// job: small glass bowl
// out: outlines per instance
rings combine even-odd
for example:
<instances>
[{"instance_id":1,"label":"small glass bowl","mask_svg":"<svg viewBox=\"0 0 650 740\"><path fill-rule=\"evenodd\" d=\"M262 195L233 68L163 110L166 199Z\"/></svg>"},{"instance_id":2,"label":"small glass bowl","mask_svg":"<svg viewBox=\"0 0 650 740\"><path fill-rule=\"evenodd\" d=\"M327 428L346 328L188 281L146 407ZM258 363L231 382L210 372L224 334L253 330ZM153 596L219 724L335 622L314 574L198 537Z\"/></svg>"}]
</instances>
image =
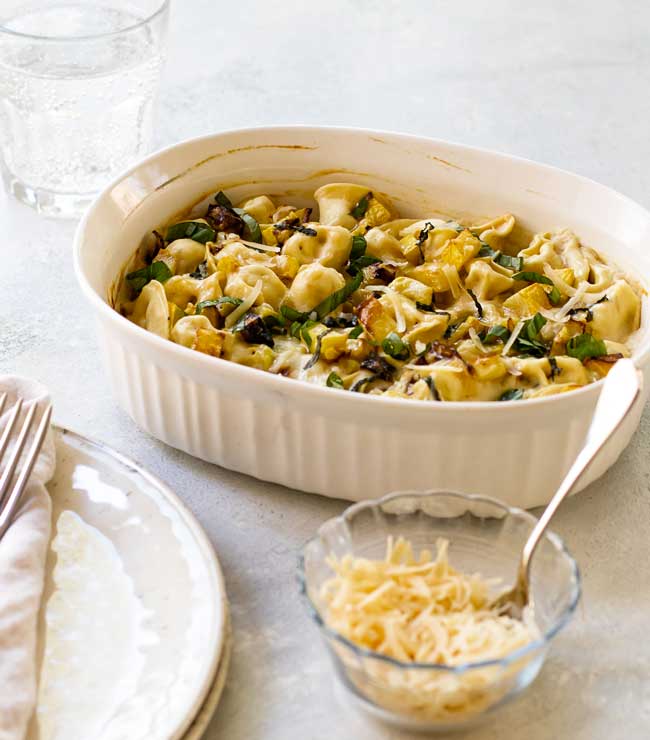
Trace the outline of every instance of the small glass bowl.
<instances>
[{"instance_id":1,"label":"small glass bowl","mask_svg":"<svg viewBox=\"0 0 650 740\"><path fill-rule=\"evenodd\" d=\"M304 548L299 562L299 579L305 602L325 641L340 680L358 705L383 720L411 730L440 731L470 726L523 691L539 673L551 641L572 616L580 596L580 578L577 565L558 536L548 531L539 545L532 563L531 584L533 618L540 637L502 658L450 667L442 664L406 663L360 647L325 625L325 607L320 597L322 584L333 575L326 557L349 555L383 560L388 535L410 539L417 554L423 547L434 551L437 538L448 539L450 563L460 571L502 581L498 591L514 582L521 549L536 520L531 514L486 497L436 491L398 493L350 506L342 515L325 522Z\"/></svg>"}]
</instances>

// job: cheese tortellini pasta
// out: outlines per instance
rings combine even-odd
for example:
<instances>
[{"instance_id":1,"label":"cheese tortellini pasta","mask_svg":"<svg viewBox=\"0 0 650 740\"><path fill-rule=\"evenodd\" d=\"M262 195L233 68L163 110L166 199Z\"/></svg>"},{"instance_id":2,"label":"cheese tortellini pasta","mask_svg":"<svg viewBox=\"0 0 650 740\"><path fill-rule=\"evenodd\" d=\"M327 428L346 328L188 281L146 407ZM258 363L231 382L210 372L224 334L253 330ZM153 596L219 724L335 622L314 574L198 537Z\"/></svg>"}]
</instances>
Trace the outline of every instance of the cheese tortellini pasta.
<instances>
[{"instance_id":1,"label":"cheese tortellini pasta","mask_svg":"<svg viewBox=\"0 0 650 740\"><path fill-rule=\"evenodd\" d=\"M201 216L173 223L144 243L127 266L115 308L135 323L161 337L204 354L343 391L435 402L519 400L566 392L604 377L618 358L630 355L632 336L640 326L643 290L568 230L538 233L524 246L514 240L515 218L510 214L474 224L434 218L402 219L387 197L358 184L329 183L314 193L314 208L277 202L263 194L236 205L220 191Z\"/></svg>"}]
</instances>

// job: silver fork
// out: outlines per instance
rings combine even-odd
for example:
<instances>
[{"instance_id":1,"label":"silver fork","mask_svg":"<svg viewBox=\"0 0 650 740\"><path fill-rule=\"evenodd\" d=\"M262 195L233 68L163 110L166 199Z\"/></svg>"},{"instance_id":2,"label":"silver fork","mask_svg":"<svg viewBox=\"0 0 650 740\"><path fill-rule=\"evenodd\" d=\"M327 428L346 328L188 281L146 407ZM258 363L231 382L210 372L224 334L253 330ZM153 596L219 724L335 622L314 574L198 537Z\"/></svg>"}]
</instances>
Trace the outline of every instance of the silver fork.
<instances>
[{"instance_id":1,"label":"silver fork","mask_svg":"<svg viewBox=\"0 0 650 740\"><path fill-rule=\"evenodd\" d=\"M0 477L0 539L4 536L18 507L20 500L43 444L50 423L52 408L49 402L43 413L29 449L18 468L22 453L34 423L37 404L33 404L26 413L22 426L17 432L18 436L12 451L6 462L4 458L24 403L22 399L18 399L11 411L8 421L0 437L0 469L2 473ZM0 396L0 416L3 412L7 401L7 394L3 392Z\"/></svg>"}]
</instances>

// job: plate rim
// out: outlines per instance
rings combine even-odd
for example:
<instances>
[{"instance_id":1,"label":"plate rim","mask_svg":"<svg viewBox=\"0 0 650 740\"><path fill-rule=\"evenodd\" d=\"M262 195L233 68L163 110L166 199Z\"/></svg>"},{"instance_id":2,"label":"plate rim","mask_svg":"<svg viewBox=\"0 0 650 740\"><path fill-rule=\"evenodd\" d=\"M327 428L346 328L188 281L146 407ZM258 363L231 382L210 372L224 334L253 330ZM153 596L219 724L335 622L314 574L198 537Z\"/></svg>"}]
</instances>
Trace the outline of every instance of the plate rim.
<instances>
[{"instance_id":1,"label":"plate rim","mask_svg":"<svg viewBox=\"0 0 650 740\"><path fill-rule=\"evenodd\" d=\"M204 679L182 718L171 731L168 736L169 740L183 740L212 691L224 656L230 628L227 591L222 569L214 547L198 520L189 508L167 483L132 458L120 452L107 443L88 436L61 424L53 423L51 429L55 438L71 438L77 442L92 447L111 458L127 470L140 476L161 494L166 501L179 515L199 547L201 554L217 593L215 612L219 618L220 630L216 639L210 664Z\"/></svg>"}]
</instances>

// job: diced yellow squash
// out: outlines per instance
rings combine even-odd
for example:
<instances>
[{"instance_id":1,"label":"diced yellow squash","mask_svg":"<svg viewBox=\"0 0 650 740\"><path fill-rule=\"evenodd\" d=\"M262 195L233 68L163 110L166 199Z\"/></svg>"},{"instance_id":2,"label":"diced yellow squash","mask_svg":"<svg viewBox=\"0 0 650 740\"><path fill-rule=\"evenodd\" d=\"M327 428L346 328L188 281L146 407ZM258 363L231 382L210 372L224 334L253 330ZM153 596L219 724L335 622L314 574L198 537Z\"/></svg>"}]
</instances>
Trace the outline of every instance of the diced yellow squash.
<instances>
[{"instance_id":1,"label":"diced yellow squash","mask_svg":"<svg viewBox=\"0 0 650 740\"><path fill-rule=\"evenodd\" d=\"M351 361L355 361L360 362L368 356L372 349L371 343L364 338L360 337L355 339L347 339L347 350L350 355ZM356 372L353 370L348 370L349 374Z\"/></svg>"},{"instance_id":2,"label":"diced yellow squash","mask_svg":"<svg viewBox=\"0 0 650 740\"><path fill-rule=\"evenodd\" d=\"M417 266L404 269L404 274L412 279L417 280L432 288L434 293L441 293L449 290L449 281L440 264L425 263Z\"/></svg>"},{"instance_id":3,"label":"diced yellow squash","mask_svg":"<svg viewBox=\"0 0 650 740\"><path fill-rule=\"evenodd\" d=\"M459 271L465 263L477 255L480 249L480 244L479 240L466 230L453 239L449 240L436 255L435 259L440 262L454 266ZM429 255L426 255L428 261L430 261Z\"/></svg>"},{"instance_id":4,"label":"diced yellow squash","mask_svg":"<svg viewBox=\"0 0 650 740\"><path fill-rule=\"evenodd\" d=\"M347 346L348 332L330 332L322 338L320 356L325 360L332 361L337 359L347 352Z\"/></svg>"},{"instance_id":5,"label":"diced yellow squash","mask_svg":"<svg viewBox=\"0 0 650 740\"><path fill-rule=\"evenodd\" d=\"M422 261L422 252L420 247L417 242L417 238L415 234L410 234L400 239L400 249L405 258L412 264L417 264Z\"/></svg>"},{"instance_id":6,"label":"diced yellow squash","mask_svg":"<svg viewBox=\"0 0 650 740\"><path fill-rule=\"evenodd\" d=\"M389 209L379 200L375 196L371 197L364 217L367 225L371 228L374 227L379 226L391 220L392 215Z\"/></svg>"},{"instance_id":7,"label":"diced yellow squash","mask_svg":"<svg viewBox=\"0 0 650 740\"><path fill-rule=\"evenodd\" d=\"M371 336L377 341L382 341L392 332L396 330L396 323L392 316L376 298L370 297L363 302L358 308L357 313L360 322Z\"/></svg>"},{"instance_id":8,"label":"diced yellow squash","mask_svg":"<svg viewBox=\"0 0 650 740\"><path fill-rule=\"evenodd\" d=\"M541 309L550 309L551 307L546 291L541 283L533 283L524 288L511 296L502 305L514 315L520 318L527 318L532 316Z\"/></svg>"},{"instance_id":9,"label":"diced yellow squash","mask_svg":"<svg viewBox=\"0 0 650 740\"><path fill-rule=\"evenodd\" d=\"M590 372L593 378L599 379L605 377L613 367L615 363L610 361L604 361L597 358L590 358L584 362L585 369Z\"/></svg>"},{"instance_id":10,"label":"diced yellow squash","mask_svg":"<svg viewBox=\"0 0 650 740\"><path fill-rule=\"evenodd\" d=\"M282 280L292 280L296 275L300 267L299 261L293 256L282 254L278 254L271 258L269 265L270 269Z\"/></svg>"},{"instance_id":11,"label":"diced yellow squash","mask_svg":"<svg viewBox=\"0 0 650 740\"><path fill-rule=\"evenodd\" d=\"M400 276L393 280L389 286L392 290L401 294L413 301L422 303L427 305L431 305L433 291L432 287L425 284L417 280L404 276Z\"/></svg>"},{"instance_id":12,"label":"diced yellow squash","mask_svg":"<svg viewBox=\"0 0 650 740\"><path fill-rule=\"evenodd\" d=\"M500 356L488 356L477 360L473 364L474 373L477 379L481 381L498 380L504 377L507 372L507 368Z\"/></svg>"},{"instance_id":13,"label":"diced yellow squash","mask_svg":"<svg viewBox=\"0 0 650 740\"><path fill-rule=\"evenodd\" d=\"M474 328L478 332L484 328L479 319L475 316L469 316L446 338L452 343L453 343L464 337L468 334L470 328Z\"/></svg>"},{"instance_id":14,"label":"diced yellow squash","mask_svg":"<svg viewBox=\"0 0 650 740\"><path fill-rule=\"evenodd\" d=\"M278 242L276 236L273 226L267 226L262 229L262 236L264 244L270 246L276 246Z\"/></svg>"},{"instance_id":15,"label":"diced yellow squash","mask_svg":"<svg viewBox=\"0 0 650 740\"><path fill-rule=\"evenodd\" d=\"M572 337L582 333L584 329L584 326L577 322L571 321L564 324L554 337L551 349L551 356L564 355L566 350L566 344Z\"/></svg>"},{"instance_id":16,"label":"diced yellow squash","mask_svg":"<svg viewBox=\"0 0 650 740\"><path fill-rule=\"evenodd\" d=\"M231 333L222 331L210 331L202 328L198 328L192 345L192 349L216 357L221 357L233 348L235 338Z\"/></svg>"},{"instance_id":17,"label":"diced yellow squash","mask_svg":"<svg viewBox=\"0 0 650 740\"><path fill-rule=\"evenodd\" d=\"M405 336L406 341L413 347L417 341L426 344L441 339L443 336L448 324L448 317L439 313L438 315L432 315L430 319L425 320L418 324L409 332Z\"/></svg>"}]
</instances>

